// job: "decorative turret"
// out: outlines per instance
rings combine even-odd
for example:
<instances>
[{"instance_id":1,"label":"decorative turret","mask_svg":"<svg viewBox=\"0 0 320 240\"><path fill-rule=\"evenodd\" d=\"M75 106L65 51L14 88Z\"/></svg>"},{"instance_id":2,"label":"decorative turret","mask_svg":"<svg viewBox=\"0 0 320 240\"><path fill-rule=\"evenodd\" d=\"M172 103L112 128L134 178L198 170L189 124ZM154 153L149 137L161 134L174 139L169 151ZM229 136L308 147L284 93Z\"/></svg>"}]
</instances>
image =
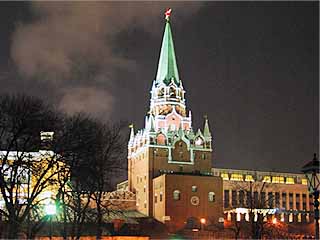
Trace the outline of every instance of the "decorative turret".
<instances>
[{"instance_id":1,"label":"decorative turret","mask_svg":"<svg viewBox=\"0 0 320 240\"><path fill-rule=\"evenodd\" d=\"M211 138L211 134L208 121L208 117L206 116L204 116L205 120L204 128L203 133L204 137L207 138Z\"/></svg>"},{"instance_id":2,"label":"decorative turret","mask_svg":"<svg viewBox=\"0 0 320 240\"><path fill-rule=\"evenodd\" d=\"M134 134L134 128L133 124L130 124L129 127L131 129L129 141L129 146L131 146L133 144L135 135Z\"/></svg>"}]
</instances>

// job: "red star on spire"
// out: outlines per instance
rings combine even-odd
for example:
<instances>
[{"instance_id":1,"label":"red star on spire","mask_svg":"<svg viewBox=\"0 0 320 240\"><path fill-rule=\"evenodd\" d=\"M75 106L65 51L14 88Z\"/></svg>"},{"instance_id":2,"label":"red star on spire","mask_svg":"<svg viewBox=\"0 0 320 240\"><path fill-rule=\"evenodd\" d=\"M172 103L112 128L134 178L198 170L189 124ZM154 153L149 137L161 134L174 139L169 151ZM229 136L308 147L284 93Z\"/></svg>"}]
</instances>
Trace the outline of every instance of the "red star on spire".
<instances>
[{"instance_id":1,"label":"red star on spire","mask_svg":"<svg viewBox=\"0 0 320 240\"><path fill-rule=\"evenodd\" d=\"M173 9L169 8L165 11L164 16L165 14L165 19L168 21L170 17L172 10Z\"/></svg>"}]
</instances>

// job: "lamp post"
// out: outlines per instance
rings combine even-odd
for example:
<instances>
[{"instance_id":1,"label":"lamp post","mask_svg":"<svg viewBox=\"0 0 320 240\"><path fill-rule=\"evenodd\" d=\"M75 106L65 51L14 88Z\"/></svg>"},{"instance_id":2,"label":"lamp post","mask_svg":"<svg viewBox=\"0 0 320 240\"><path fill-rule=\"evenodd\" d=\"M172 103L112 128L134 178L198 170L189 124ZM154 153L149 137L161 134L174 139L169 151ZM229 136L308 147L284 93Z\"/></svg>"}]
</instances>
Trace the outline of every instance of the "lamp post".
<instances>
[{"instance_id":1,"label":"lamp post","mask_svg":"<svg viewBox=\"0 0 320 240\"><path fill-rule=\"evenodd\" d=\"M46 215L48 215L50 219L50 226L49 235L49 239L52 239L52 218L54 214L55 216L56 212L56 205L51 203L50 203L46 205L44 210L45 210Z\"/></svg>"},{"instance_id":2,"label":"lamp post","mask_svg":"<svg viewBox=\"0 0 320 240\"><path fill-rule=\"evenodd\" d=\"M201 218L200 220L201 226L201 231L205 230L204 229L204 225L206 224L206 219L205 218Z\"/></svg>"},{"instance_id":3,"label":"lamp post","mask_svg":"<svg viewBox=\"0 0 320 240\"><path fill-rule=\"evenodd\" d=\"M314 156L313 160L309 162L305 165L302 167L302 171L305 175L307 179L309 192L313 195L314 199L314 209L315 229L315 239L319 239L319 188L320 184L319 179L319 161L315 153Z\"/></svg>"}]
</instances>

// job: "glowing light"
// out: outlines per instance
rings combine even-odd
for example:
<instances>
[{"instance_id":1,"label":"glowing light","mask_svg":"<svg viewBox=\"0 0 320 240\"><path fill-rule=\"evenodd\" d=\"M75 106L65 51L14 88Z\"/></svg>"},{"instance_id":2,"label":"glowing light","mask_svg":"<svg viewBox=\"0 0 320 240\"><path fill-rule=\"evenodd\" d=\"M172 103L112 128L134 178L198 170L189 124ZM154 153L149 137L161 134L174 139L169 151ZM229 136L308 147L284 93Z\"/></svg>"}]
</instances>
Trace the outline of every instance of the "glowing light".
<instances>
[{"instance_id":1,"label":"glowing light","mask_svg":"<svg viewBox=\"0 0 320 240\"><path fill-rule=\"evenodd\" d=\"M196 139L195 144L199 146L203 144L201 143L203 143L201 138L197 138L197 141Z\"/></svg>"},{"instance_id":2,"label":"glowing light","mask_svg":"<svg viewBox=\"0 0 320 240\"><path fill-rule=\"evenodd\" d=\"M200 220L201 224L205 224L206 223L206 219L205 218L201 218Z\"/></svg>"},{"instance_id":3,"label":"glowing light","mask_svg":"<svg viewBox=\"0 0 320 240\"><path fill-rule=\"evenodd\" d=\"M49 204L45 206L44 210L47 216L48 215L55 215L56 213L56 205L54 204Z\"/></svg>"},{"instance_id":4,"label":"glowing light","mask_svg":"<svg viewBox=\"0 0 320 240\"><path fill-rule=\"evenodd\" d=\"M277 224L277 218L274 218L272 221L273 224Z\"/></svg>"}]
</instances>

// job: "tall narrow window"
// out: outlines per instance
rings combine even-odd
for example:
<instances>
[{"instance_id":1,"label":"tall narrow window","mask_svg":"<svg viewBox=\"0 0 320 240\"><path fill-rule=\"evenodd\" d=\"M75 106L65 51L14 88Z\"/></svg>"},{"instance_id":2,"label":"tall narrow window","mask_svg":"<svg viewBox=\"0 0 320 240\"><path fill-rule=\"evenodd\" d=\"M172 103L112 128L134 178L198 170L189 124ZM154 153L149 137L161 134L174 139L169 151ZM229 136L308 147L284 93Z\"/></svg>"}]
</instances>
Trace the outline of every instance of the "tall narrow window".
<instances>
[{"instance_id":1,"label":"tall narrow window","mask_svg":"<svg viewBox=\"0 0 320 240\"><path fill-rule=\"evenodd\" d=\"M211 202L215 202L215 193L213 192L209 192L208 195L208 201Z\"/></svg>"},{"instance_id":2,"label":"tall narrow window","mask_svg":"<svg viewBox=\"0 0 320 240\"><path fill-rule=\"evenodd\" d=\"M161 191L159 197L160 202L162 202L163 195Z\"/></svg>"},{"instance_id":3,"label":"tall narrow window","mask_svg":"<svg viewBox=\"0 0 320 240\"><path fill-rule=\"evenodd\" d=\"M175 190L173 193L173 199L176 200L180 200L180 191L179 190Z\"/></svg>"},{"instance_id":4,"label":"tall narrow window","mask_svg":"<svg viewBox=\"0 0 320 240\"><path fill-rule=\"evenodd\" d=\"M303 210L306 210L306 194L302 194L302 204Z\"/></svg>"},{"instance_id":5,"label":"tall narrow window","mask_svg":"<svg viewBox=\"0 0 320 240\"><path fill-rule=\"evenodd\" d=\"M300 210L300 195L298 192L296 195L296 210Z\"/></svg>"},{"instance_id":6,"label":"tall narrow window","mask_svg":"<svg viewBox=\"0 0 320 240\"><path fill-rule=\"evenodd\" d=\"M266 206L266 192L261 192L260 197L261 200L261 204L260 204L262 208Z\"/></svg>"},{"instance_id":7,"label":"tall narrow window","mask_svg":"<svg viewBox=\"0 0 320 240\"><path fill-rule=\"evenodd\" d=\"M281 193L277 192L275 194L275 204L278 209L280 206L280 194Z\"/></svg>"},{"instance_id":8,"label":"tall narrow window","mask_svg":"<svg viewBox=\"0 0 320 240\"><path fill-rule=\"evenodd\" d=\"M229 190L224 190L224 208L228 208L229 206Z\"/></svg>"},{"instance_id":9,"label":"tall narrow window","mask_svg":"<svg viewBox=\"0 0 320 240\"><path fill-rule=\"evenodd\" d=\"M244 201L245 197L245 194L243 190L240 190L239 193L239 205L240 207L244 207L244 205L245 199Z\"/></svg>"},{"instance_id":10,"label":"tall narrow window","mask_svg":"<svg viewBox=\"0 0 320 240\"><path fill-rule=\"evenodd\" d=\"M235 207L236 207L238 202L237 199L237 192L234 190L232 190L232 206Z\"/></svg>"},{"instance_id":11,"label":"tall narrow window","mask_svg":"<svg viewBox=\"0 0 320 240\"><path fill-rule=\"evenodd\" d=\"M287 205L286 207L287 201L287 195L284 191L282 194L282 208L283 208L287 209Z\"/></svg>"},{"instance_id":12,"label":"tall narrow window","mask_svg":"<svg viewBox=\"0 0 320 240\"><path fill-rule=\"evenodd\" d=\"M249 208L253 207L252 204L252 200L251 202L252 196L252 192L250 191L246 191L246 207L250 207Z\"/></svg>"},{"instance_id":13,"label":"tall narrow window","mask_svg":"<svg viewBox=\"0 0 320 240\"><path fill-rule=\"evenodd\" d=\"M289 209L293 209L293 193L289 193Z\"/></svg>"},{"instance_id":14,"label":"tall narrow window","mask_svg":"<svg viewBox=\"0 0 320 240\"><path fill-rule=\"evenodd\" d=\"M258 205L259 203L259 194L256 190L254 193L254 200L253 205L256 209L257 206L260 206Z\"/></svg>"},{"instance_id":15,"label":"tall narrow window","mask_svg":"<svg viewBox=\"0 0 320 240\"><path fill-rule=\"evenodd\" d=\"M269 208L273 208L274 206L274 196L272 192L269 192L268 195L268 204Z\"/></svg>"}]
</instances>

